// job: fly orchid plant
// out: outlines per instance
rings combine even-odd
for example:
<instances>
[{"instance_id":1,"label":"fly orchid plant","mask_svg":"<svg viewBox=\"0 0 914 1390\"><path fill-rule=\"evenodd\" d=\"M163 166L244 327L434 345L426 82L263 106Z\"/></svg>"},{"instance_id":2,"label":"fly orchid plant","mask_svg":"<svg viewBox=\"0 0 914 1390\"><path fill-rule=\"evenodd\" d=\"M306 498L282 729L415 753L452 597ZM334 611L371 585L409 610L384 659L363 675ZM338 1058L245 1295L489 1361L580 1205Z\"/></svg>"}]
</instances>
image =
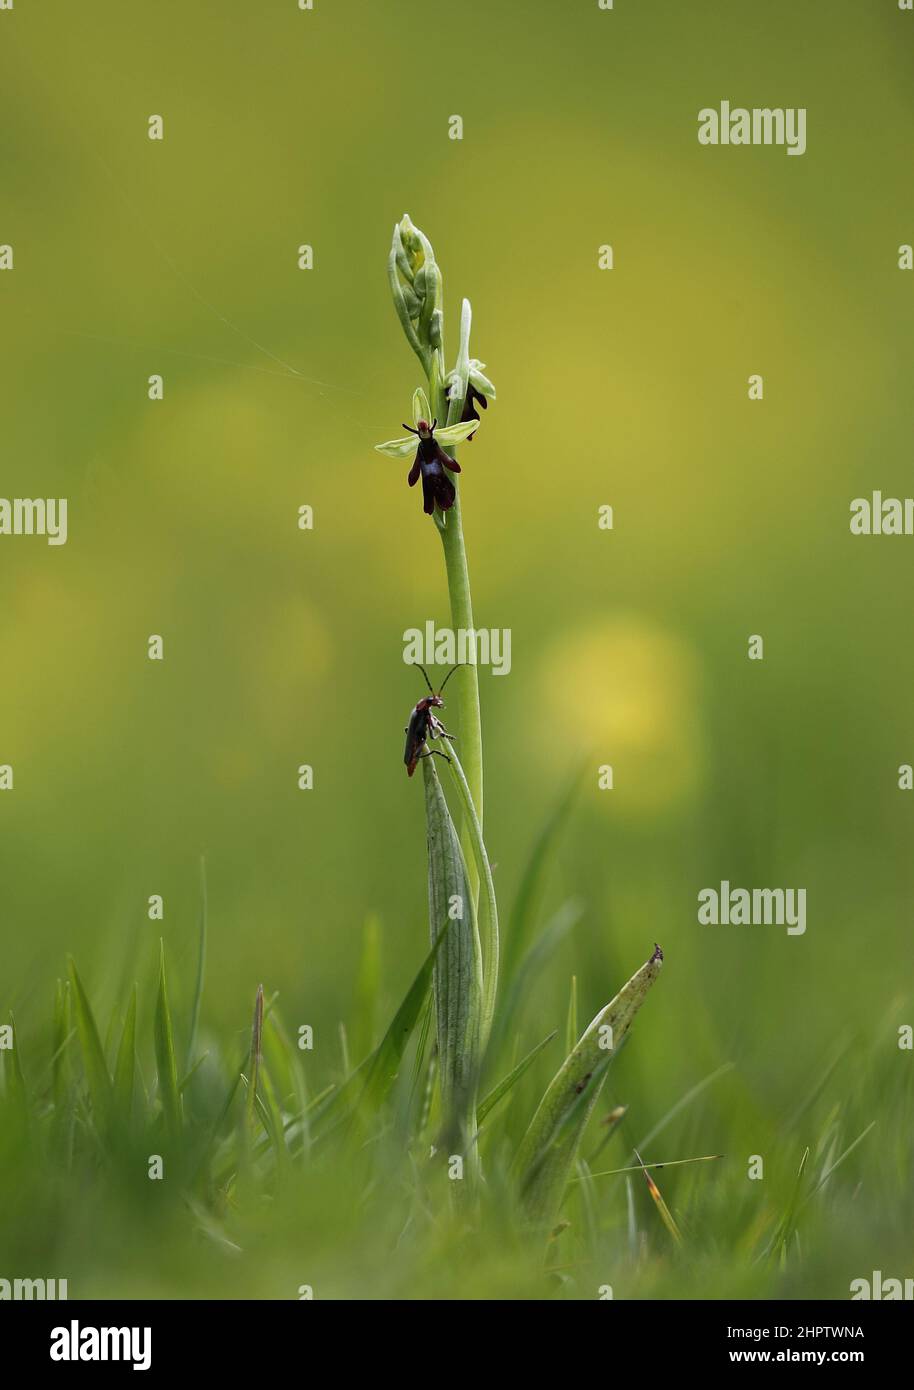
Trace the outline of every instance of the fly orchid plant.
<instances>
[{"instance_id":1,"label":"fly orchid plant","mask_svg":"<svg viewBox=\"0 0 914 1390\"><path fill-rule=\"evenodd\" d=\"M448 923L434 973L444 1129L473 1151L468 1155L475 1164L475 1092L494 1009L498 962L497 910L488 859L482 840L483 800L482 740L477 667L469 662L455 674L455 700L460 727L462 762L450 744L448 756L461 809L461 838L449 829L449 817L431 757L423 761L429 831L429 902L433 942ZM427 384L413 392L412 425L404 424L406 435L375 446L380 453L395 459L414 458L406 479L410 488L422 480L423 512L434 520L443 546L453 630L475 632L457 476L462 470L452 450L475 436L480 424L480 413L497 394L480 361L470 357L471 305L463 299L457 356L453 368L446 367L442 276L430 240L405 215L395 227L388 262L388 276L396 312L408 342L422 365ZM448 904L455 895L464 906L461 920L447 919Z\"/></svg>"},{"instance_id":2,"label":"fly orchid plant","mask_svg":"<svg viewBox=\"0 0 914 1390\"><path fill-rule=\"evenodd\" d=\"M480 413L497 394L484 371L485 363L470 357L471 307L467 298L462 301L458 352L452 369L446 367L442 276L430 240L405 214L395 226L388 261L388 277L394 304L405 337L421 363L427 382L427 391L420 388L413 395L413 437L400 438L375 446L382 454L399 459L416 453L407 479L411 487L422 478L424 510L437 526L443 547L453 630L475 632L463 530L459 487L454 476L461 471L452 451L457 444L473 438L480 424ZM483 777L482 746L477 667L469 663L457 674L455 694L466 778L481 829L483 822ZM464 816L462 842L471 860L470 831ZM470 878L478 897L479 879L471 862Z\"/></svg>"},{"instance_id":3,"label":"fly orchid plant","mask_svg":"<svg viewBox=\"0 0 914 1390\"><path fill-rule=\"evenodd\" d=\"M535 1048L492 1093L477 1103L479 1081L489 1052L498 1052L499 1031L492 1031L499 965L498 914L491 869L483 838L482 742L476 664L470 663L453 669L462 761L439 721L416 716L444 703L433 689L414 710L408 731L406 761L410 776L421 757L426 801L429 919L432 944L427 966L432 973L441 1115L436 1149L450 1158L459 1153L470 1179L478 1175L478 1124L537 1054ZM443 546L453 628L475 632L462 523L456 446L473 439L495 390L481 361L470 357L471 307L463 299L457 357L453 369L446 369L441 274L429 239L405 215L395 227L388 268L394 303L405 336L422 364L428 386L413 392L412 425L403 424L407 434L375 447L391 459L413 459L407 478L410 488L422 480L424 512L433 519ZM659 947L575 1042L576 1026L569 1029L570 1052L543 1096L516 1153L513 1171L522 1208L530 1224L547 1231L554 1220L609 1066L643 1000L659 973L663 957ZM440 755L448 764L462 822L459 839L426 740L449 739ZM517 984L517 968L510 970L503 1012L510 1011ZM473 1181L454 1185L456 1190L473 1191Z\"/></svg>"}]
</instances>

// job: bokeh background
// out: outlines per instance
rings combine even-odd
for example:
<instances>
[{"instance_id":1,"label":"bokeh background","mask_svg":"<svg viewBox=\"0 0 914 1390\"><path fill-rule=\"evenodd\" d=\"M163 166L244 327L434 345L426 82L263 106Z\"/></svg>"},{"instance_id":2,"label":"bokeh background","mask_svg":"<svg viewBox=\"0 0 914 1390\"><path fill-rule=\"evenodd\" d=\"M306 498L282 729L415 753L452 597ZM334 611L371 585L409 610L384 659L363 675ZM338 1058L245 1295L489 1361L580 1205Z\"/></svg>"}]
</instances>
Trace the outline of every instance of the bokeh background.
<instances>
[{"instance_id":1,"label":"bokeh background","mask_svg":"<svg viewBox=\"0 0 914 1390\"><path fill-rule=\"evenodd\" d=\"M861 493L910 494L913 276L897 269L897 247L913 239L914 18L888 0L770 0L543 3L423 0L201 5L17 4L0 18L0 241L14 245L15 270L0 275L3 495L69 497L69 544L0 539L0 760L15 766L15 791L0 796L2 993L25 1033L43 1023L68 951L99 993L147 973L162 931L180 1000L193 986L201 853L209 875L210 944L204 1026L242 1037L257 981L280 990L285 1017L312 1024L330 1056L352 997L365 917L381 919L385 995L392 1008L417 968L427 939L423 794L401 767L403 723L420 690L401 660L404 628L448 619L440 545L399 465L371 452L399 430L420 375L391 308L384 267L393 223L406 210L431 238L444 273L451 357L461 295L474 304L474 346L499 390L477 439L462 451L464 518L478 624L513 631L511 676L480 675L486 761L486 836L506 917L533 840L582 756L591 760L548 887L550 903L579 900L582 912L528 1006L522 1044L563 1023L572 973L588 1018L660 941L668 964L613 1078L640 1135L707 1074L734 1063L707 1092L693 1152L765 1153L788 1174L799 1154L765 1145L839 1054L876 1047L888 1068L911 1067L893 1041L910 981L913 795L897 789L898 764L914 760L911 538L852 539L847 505ZM808 888L808 933L697 925L696 892L720 882ZM848 1279L903 1257L896 1207L911 1175L905 1158L836 1263L822 1258L806 1290L845 1297ZM725 98L735 105L807 107L809 149L700 147L696 112ZM162 928L145 917L150 893L166 897ZM165 662L146 660L148 634L165 636ZM764 402L747 400L747 377L764 374ZM600 762L614 765L615 790L597 790ZM752 633L764 635L765 662L746 660ZM149 114L164 116L165 141L147 140ZM297 791L296 768L314 766L314 791ZM164 375L164 401L147 400L149 374ZM299 244L314 246L314 270L296 268ZM615 269L597 269L600 244L613 244ZM304 503L315 508L313 533L295 526ZM598 506L609 503L616 529L597 529ZM466 125L462 143L447 139L453 113Z\"/></svg>"}]
</instances>

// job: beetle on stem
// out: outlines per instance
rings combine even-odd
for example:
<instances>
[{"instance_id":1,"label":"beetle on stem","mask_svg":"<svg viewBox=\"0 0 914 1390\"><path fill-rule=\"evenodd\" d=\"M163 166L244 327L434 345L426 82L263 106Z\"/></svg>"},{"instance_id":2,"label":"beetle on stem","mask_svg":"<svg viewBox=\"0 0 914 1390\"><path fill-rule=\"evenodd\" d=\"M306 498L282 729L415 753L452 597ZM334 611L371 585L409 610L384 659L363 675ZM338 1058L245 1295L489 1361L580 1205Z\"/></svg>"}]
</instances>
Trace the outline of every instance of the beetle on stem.
<instances>
[{"instance_id":1,"label":"beetle on stem","mask_svg":"<svg viewBox=\"0 0 914 1390\"><path fill-rule=\"evenodd\" d=\"M404 754L404 763L411 778L419 759L434 754L450 761L447 754L440 750L424 748L428 739L445 739L453 742L455 736L448 733L442 723L432 711L436 708L441 708L444 704L441 693L450 677L463 663L458 663L448 673L437 693L434 689L424 667L416 663L422 672L430 693L419 700L411 713L409 722L404 731L407 735Z\"/></svg>"}]
</instances>

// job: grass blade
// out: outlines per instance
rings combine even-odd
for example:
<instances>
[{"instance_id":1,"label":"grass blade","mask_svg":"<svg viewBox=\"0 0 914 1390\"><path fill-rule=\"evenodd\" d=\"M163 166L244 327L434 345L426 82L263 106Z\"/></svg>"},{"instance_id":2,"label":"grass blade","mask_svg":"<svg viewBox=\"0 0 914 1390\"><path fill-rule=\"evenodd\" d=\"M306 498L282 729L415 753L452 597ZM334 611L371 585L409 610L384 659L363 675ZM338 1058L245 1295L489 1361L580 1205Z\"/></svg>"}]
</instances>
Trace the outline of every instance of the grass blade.
<instances>
[{"instance_id":1,"label":"grass blade","mask_svg":"<svg viewBox=\"0 0 914 1390\"><path fill-rule=\"evenodd\" d=\"M10 1010L9 1021L13 1043L12 1048L3 1048L4 1078L4 1095L21 1113L24 1120L27 1116L28 1108L26 1086L20 1060L20 1052L14 1016Z\"/></svg>"},{"instance_id":2,"label":"grass blade","mask_svg":"<svg viewBox=\"0 0 914 1390\"><path fill-rule=\"evenodd\" d=\"M729 1061L724 1063L688 1090L661 1118L638 1143L638 1148L644 1149L660 1134L673 1119L717 1079L733 1069L734 1063Z\"/></svg>"},{"instance_id":3,"label":"grass blade","mask_svg":"<svg viewBox=\"0 0 914 1390\"><path fill-rule=\"evenodd\" d=\"M98 1030L90 1004L72 958L68 962L69 981L72 989L77 1031L80 1043L84 1071L96 1127L104 1137L108 1135L111 1117L113 1096L111 1083Z\"/></svg>"},{"instance_id":4,"label":"grass blade","mask_svg":"<svg viewBox=\"0 0 914 1390\"><path fill-rule=\"evenodd\" d=\"M181 1099L178 1084L172 1020L167 996L164 941L160 941L159 979L154 1021L154 1039L160 1097L167 1128L172 1138L177 1138L181 1132L182 1114Z\"/></svg>"},{"instance_id":5,"label":"grass blade","mask_svg":"<svg viewBox=\"0 0 914 1390\"><path fill-rule=\"evenodd\" d=\"M839 1157L830 1164L806 1199L809 1200L814 1194L820 1190L839 1166L866 1137L878 1122L874 1119L859 1136L843 1151Z\"/></svg>"},{"instance_id":6,"label":"grass blade","mask_svg":"<svg viewBox=\"0 0 914 1390\"><path fill-rule=\"evenodd\" d=\"M310 1125L309 1112L319 1098L309 1102L306 1076L300 1050L294 1047L278 1012L274 1010L267 1021L265 1028L265 1036L268 1053L268 1068L278 1067L280 1057L284 1062L284 1068L278 1072L286 1077L286 1084L294 1104L293 1110L300 1128L301 1148L302 1157L306 1156L310 1148ZM329 1095L335 1088L331 1085L321 1096Z\"/></svg>"},{"instance_id":7,"label":"grass blade","mask_svg":"<svg viewBox=\"0 0 914 1390\"><path fill-rule=\"evenodd\" d=\"M262 1059L262 1043L264 1000L263 987L261 983L257 989L252 1027L252 1034L247 1082L246 1109L246 1123L248 1132L252 1132L254 1125L254 1117Z\"/></svg>"},{"instance_id":8,"label":"grass blade","mask_svg":"<svg viewBox=\"0 0 914 1390\"><path fill-rule=\"evenodd\" d=\"M58 979L56 984L52 1036L52 1092L56 1110L61 1107L65 1094L69 1087L71 1070L68 1044L73 1031L71 993L69 981L62 981Z\"/></svg>"},{"instance_id":9,"label":"grass blade","mask_svg":"<svg viewBox=\"0 0 914 1390\"><path fill-rule=\"evenodd\" d=\"M649 1191L664 1224L677 1245L682 1245L683 1241L681 1233L656 1183L641 1160L640 1154L636 1154L646 1181Z\"/></svg>"},{"instance_id":10,"label":"grass blade","mask_svg":"<svg viewBox=\"0 0 914 1390\"><path fill-rule=\"evenodd\" d=\"M509 923L509 928L504 945L504 971L506 983L512 979L523 955L533 939L533 930L542 895L543 885L556 850L561 833L569 817L583 779L585 768L583 763L575 772L542 826L524 871Z\"/></svg>"},{"instance_id":11,"label":"grass blade","mask_svg":"<svg viewBox=\"0 0 914 1390\"><path fill-rule=\"evenodd\" d=\"M495 1018L488 1049L490 1059L497 1058L525 997L537 975L583 915L583 906L578 900L568 900L552 915L510 977L505 975L505 987Z\"/></svg>"},{"instance_id":12,"label":"grass blade","mask_svg":"<svg viewBox=\"0 0 914 1390\"><path fill-rule=\"evenodd\" d=\"M378 1007L381 985L380 921L372 914L366 920L363 927L361 955L356 982L353 1014L354 1020L352 1043L354 1056L359 1059L368 1056L376 1044L377 1035Z\"/></svg>"},{"instance_id":13,"label":"grass blade","mask_svg":"<svg viewBox=\"0 0 914 1390\"><path fill-rule=\"evenodd\" d=\"M368 1063L366 1080L358 1102L376 1110L382 1105L397 1077L406 1047L418 1021L428 994L437 957L445 937L452 928L452 924L448 922L431 948L380 1044Z\"/></svg>"},{"instance_id":14,"label":"grass blade","mask_svg":"<svg viewBox=\"0 0 914 1390\"><path fill-rule=\"evenodd\" d=\"M114 1110L120 1122L125 1125L129 1123L132 1108L136 1063L136 1029L137 991L134 985L128 1006L115 1064L114 1085Z\"/></svg>"},{"instance_id":15,"label":"grass blade","mask_svg":"<svg viewBox=\"0 0 914 1390\"><path fill-rule=\"evenodd\" d=\"M202 998L204 986L208 920L208 895L205 857L201 856L200 864L201 886L201 899L199 933L198 963L193 1003L191 1012L184 1072L189 1073L195 1065L193 1055L196 1047Z\"/></svg>"},{"instance_id":16,"label":"grass blade","mask_svg":"<svg viewBox=\"0 0 914 1390\"><path fill-rule=\"evenodd\" d=\"M282 1177L288 1170L290 1158L282 1115L267 1068L262 1066L260 1072L260 1096L256 1099L265 1121L265 1126L275 1149L278 1175Z\"/></svg>"},{"instance_id":17,"label":"grass blade","mask_svg":"<svg viewBox=\"0 0 914 1390\"><path fill-rule=\"evenodd\" d=\"M499 1082L479 1104L477 1114L478 1123L481 1124L484 1119L507 1094L520 1079L538 1055L557 1035L558 1030L554 1030L543 1039L518 1063L510 1073Z\"/></svg>"},{"instance_id":18,"label":"grass blade","mask_svg":"<svg viewBox=\"0 0 914 1390\"><path fill-rule=\"evenodd\" d=\"M641 1163L610 1170L605 1170L589 1173L590 1178L594 1179L602 1177L634 1172L645 1172L651 1169L660 1169L722 1159L723 1155L715 1154L677 1160L656 1161L651 1163ZM577 1181L573 1177L570 1181Z\"/></svg>"},{"instance_id":19,"label":"grass blade","mask_svg":"<svg viewBox=\"0 0 914 1390\"><path fill-rule=\"evenodd\" d=\"M807 1146L801 1159L789 1201L783 1217L777 1228L766 1253L771 1258L778 1256L783 1260L786 1256L786 1249L793 1232L797 1213L800 1206L804 1172L810 1155L810 1148Z\"/></svg>"}]
</instances>

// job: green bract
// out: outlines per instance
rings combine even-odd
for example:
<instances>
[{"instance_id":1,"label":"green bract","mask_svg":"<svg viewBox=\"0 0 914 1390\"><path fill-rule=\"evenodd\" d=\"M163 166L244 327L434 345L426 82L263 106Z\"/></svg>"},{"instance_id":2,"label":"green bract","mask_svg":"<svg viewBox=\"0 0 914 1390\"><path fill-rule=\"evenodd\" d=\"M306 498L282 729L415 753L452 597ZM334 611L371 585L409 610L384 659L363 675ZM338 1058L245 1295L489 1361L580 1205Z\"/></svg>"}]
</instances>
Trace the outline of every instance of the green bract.
<instances>
[{"instance_id":1,"label":"green bract","mask_svg":"<svg viewBox=\"0 0 914 1390\"><path fill-rule=\"evenodd\" d=\"M466 381L489 400L497 400L496 389L489 379L484 375L485 363L480 362L476 359L470 359L466 375ZM447 378L449 399L463 398L466 393L466 388L458 370L456 368L449 373Z\"/></svg>"}]
</instances>

